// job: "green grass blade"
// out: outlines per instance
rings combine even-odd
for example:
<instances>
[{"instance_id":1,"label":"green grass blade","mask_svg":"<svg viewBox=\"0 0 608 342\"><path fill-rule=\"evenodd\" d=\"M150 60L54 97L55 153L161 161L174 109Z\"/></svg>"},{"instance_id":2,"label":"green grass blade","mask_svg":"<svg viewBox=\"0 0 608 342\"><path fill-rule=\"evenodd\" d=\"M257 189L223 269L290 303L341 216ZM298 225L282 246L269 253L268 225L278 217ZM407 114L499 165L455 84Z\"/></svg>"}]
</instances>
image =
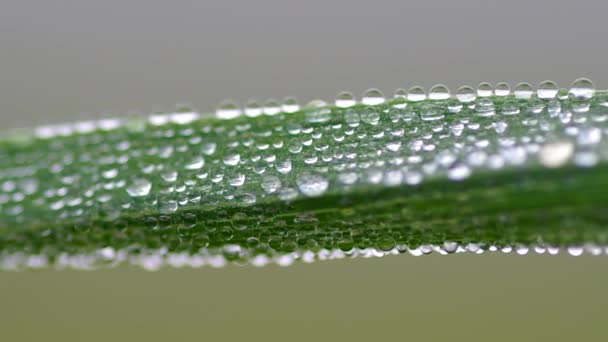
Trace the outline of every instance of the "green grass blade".
<instances>
[{"instance_id":1,"label":"green grass blade","mask_svg":"<svg viewBox=\"0 0 608 342\"><path fill-rule=\"evenodd\" d=\"M298 110L293 106L266 108L267 114L235 117L239 109L225 104L216 117L207 117L185 110L143 118L114 119L10 132L0 139L0 268L36 267L50 265L86 268L114 264L127 260L153 270L162 265L222 265L227 261L260 265L272 261L288 265L291 261L405 253L418 254L513 249L522 254L532 249L554 253L562 246L575 255L585 251L603 255L608 237L608 147L605 136L608 131L608 92L576 89L556 93L541 86L537 97L521 89L518 93L476 97L464 90L456 97L447 97L436 87L432 99L419 99L414 95L385 102L370 92L362 104L350 105L349 96L341 95L340 107L316 104Z\"/></svg>"}]
</instances>

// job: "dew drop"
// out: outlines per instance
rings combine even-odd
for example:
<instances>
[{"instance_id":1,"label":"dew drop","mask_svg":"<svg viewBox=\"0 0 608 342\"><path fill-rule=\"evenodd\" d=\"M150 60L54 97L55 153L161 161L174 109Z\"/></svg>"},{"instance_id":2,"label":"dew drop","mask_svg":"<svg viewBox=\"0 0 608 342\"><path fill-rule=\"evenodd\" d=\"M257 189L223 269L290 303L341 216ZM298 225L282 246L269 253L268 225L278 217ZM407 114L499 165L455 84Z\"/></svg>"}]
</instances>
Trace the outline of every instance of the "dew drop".
<instances>
[{"instance_id":1,"label":"dew drop","mask_svg":"<svg viewBox=\"0 0 608 342\"><path fill-rule=\"evenodd\" d=\"M461 181L469 177L471 173L471 169L465 164L456 164L448 170L448 178L451 180L457 181Z\"/></svg>"},{"instance_id":2,"label":"dew drop","mask_svg":"<svg viewBox=\"0 0 608 342\"><path fill-rule=\"evenodd\" d=\"M394 99L407 99L407 92L406 90L402 88L399 88L395 90L394 95Z\"/></svg>"},{"instance_id":3,"label":"dew drop","mask_svg":"<svg viewBox=\"0 0 608 342\"><path fill-rule=\"evenodd\" d=\"M556 97L558 93L559 88L558 88L557 84L552 81L548 80L547 80L540 83L537 89L537 96L542 99L552 99Z\"/></svg>"},{"instance_id":4,"label":"dew drop","mask_svg":"<svg viewBox=\"0 0 608 342\"><path fill-rule=\"evenodd\" d=\"M265 192L269 194L275 192L280 189L281 185L281 182L279 178L275 176L267 176L262 179L261 186Z\"/></svg>"},{"instance_id":5,"label":"dew drop","mask_svg":"<svg viewBox=\"0 0 608 342\"><path fill-rule=\"evenodd\" d=\"M240 161L240 155L235 153L230 153L232 154L228 154L223 157L223 163L228 166L236 166Z\"/></svg>"},{"instance_id":6,"label":"dew drop","mask_svg":"<svg viewBox=\"0 0 608 342\"><path fill-rule=\"evenodd\" d=\"M288 113L293 113L299 111L300 107L299 106L296 98L294 97L287 97L283 99L283 102L281 108L283 112Z\"/></svg>"},{"instance_id":7,"label":"dew drop","mask_svg":"<svg viewBox=\"0 0 608 342\"><path fill-rule=\"evenodd\" d=\"M448 88L445 85L441 84L437 84L432 87L429 91L429 99L434 100L445 100L450 98L450 92Z\"/></svg>"},{"instance_id":8,"label":"dew drop","mask_svg":"<svg viewBox=\"0 0 608 342\"><path fill-rule=\"evenodd\" d=\"M579 78L573 82L571 86L569 91L570 95L576 99L587 100L593 97L595 93L595 86L592 81L586 78Z\"/></svg>"},{"instance_id":9,"label":"dew drop","mask_svg":"<svg viewBox=\"0 0 608 342\"><path fill-rule=\"evenodd\" d=\"M372 125L377 125L380 119L380 114L372 107L368 107L361 110L360 117L363 122Z\"/></svg>"},{"instance_id":10,"label":"dew drop","mask_svg":"<svg viewBox=\"0 0 608 342\"><path fill-rule=\"evenodd\" d=\"M204 158L200 156L196 156L198 157L195 157L186 164L185 167L186 170L196 170L200 169L204 166L205 162Z\"/></svg>"},{"instance_id":11,"label":"dew drop","mask_svg":"<svg viewBox=\"0 0 608 342\"><path fill-rule=\"evenodd\" d=\"M366 105L376 105L381 104L385 102L385 98L381 91L379 89L373 88L369 88L371 89L366 90L363 95L361 100L361 104L362 103Z\"/></svg>"},{"instance_id":12,"label":"dew drop","mask_svg":"<svg viewBox=\"0 0 608 342\"><path fill-rule=\"evenodd\" d=\"M263 111L265 115L269 115L271 116L280 113L281 109L281 107L277 101L273 99L269 99L265 102Z\"/></svg>"},{"instance_id":13,"label":"dew drop","mask_svg":"<svg viewBox=\"0 0 608 342\"><path fill-rule=\"evenodd\" d=\"M464 103L468 103L472 102L476 100L476 93L474 89L472 87L468 86L462 86L457 90L456 97L460 102Z\"/></svg>"},{"instance_id":14,"label":"dew drop","mask_svg":"<svg viewBox=\"0 0 608 342\"><path fill-rule=\"evenodd\" d=\"M232 119L237 117L241 115L241 110L237 104L234 101L230 100L225 100L220 104L216 110L216 117L220 119Z\"/></svg>"},{"instance_id":15,"label":"dew drop","mask_svg":"<svg viewBox=\"0 0 608 342\"><path fill-rule=\"evenodd\" d=\"M550 168L556 168L561 166L565 164L571 157L574 151L574 147L572 143L568 141L559 141L545 144L539 152L538 156L540 161L543 166Z\"/></svg>"},{"instance_id":16,"label":"dew drop","mask_svg":"<svg viewBox=\"0 0 608 342\"><path fill-rule=\"evenodd\" d=\"M533 87L528 83L524 82L517 84L513 92L516 98L521 99L527 99L531 98L534 93Z\"/></svg>"},{"instance_id":17,"label":"dew drop","mask_svg":"<svg viewBox=\"0 0 608 342\"><path fill-rule=\"evenodd\" d=\"M302 172L304 173L299 174L296 180L297 187L303 195L310 197L314 197L321 196L328 188L329 184L327 179L323 176L319 174L307 172Z\"/></svg>"},{"instance_id":18,"label":"dew drop","mask_svg":"<svg viewBox=\"0 0 608 342\"><path fill-rule=\"evenodd\" d=\"M496 85L494 91L495 95L498 96L508 96L511 92L511 90L509 84L505 82L501 82L497 84Z\"/></svg>"},{"instance_id":19,"label":"dew drop","mask_svg":"<svg viewBox=\"0 0 608 342\"><path fill-rule=\"evenodd\" d=\"M488 97L492 96L493 92L493 89L490 83L486 82L481 82L477 87L477 95L481 97Z\"/></svg>"},{"instance_id":20,"label":"dew drop","mask_svg":"<svg viewBox=\"0 0 608 342\"><path fill-rule=\"evenodd\" d=\"M136 178L138 179L135 179L130 183L126 189L127 193L132 197L141 197L146 196L150 193L152 186L151 182L145 179L141 178Z\"/></svg>"},{"instance_id":21,"label":"dew drop","mask_svg":"<svg viewBox=\"0 0 608 342\"><path fill-rule=\"evenodd\" d=\"M336 106L342 108L347 108L355 105L356 101L355 97L352 93L347 91L342 91L344 92L341 92L336 96L335 103Z\"/></svg>"},{"instance_id":22,"label":"dew drop","mask_svg":"<svg viewBox=\"0 0 608 342\"><path fill-rule=\"evenodd\" d=\"M426 93L423 87L419 86L414 86L409 89L407 96L408 101L417 102L422 101L426 99Z\"/></svg>"},{"instance_id":23,"label":"dew drop","mask_svg":"<svg viewBox=\"0 0 608 342\"><path fill-rule=\"evenodd\" d=\"M255 100L254 101L253 99L248 101L245 107L244 112L245 115L251 117L256 117L262 114L263 110L259 103Z\"/></svg>"}]
</instances>

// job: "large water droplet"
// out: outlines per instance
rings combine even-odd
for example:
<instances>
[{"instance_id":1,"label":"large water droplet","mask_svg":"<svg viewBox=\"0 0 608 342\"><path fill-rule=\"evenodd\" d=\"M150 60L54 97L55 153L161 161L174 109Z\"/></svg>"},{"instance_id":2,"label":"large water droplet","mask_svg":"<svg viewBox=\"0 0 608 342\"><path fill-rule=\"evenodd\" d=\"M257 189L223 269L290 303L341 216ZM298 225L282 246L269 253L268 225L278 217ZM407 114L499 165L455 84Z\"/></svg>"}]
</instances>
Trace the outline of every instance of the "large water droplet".
<instances>
[{"instance_id":1,"label":"large water droplet","mask_svg":"<svg viewBox=\"0 0 608 342\"><path fill-rule=\"evenodd\" d=\"M254 101L253 99L248 101L245 107L244 112L245 115L251 117L256 117L262 114L263 110L259 103L255 100Z\"/></svg>"},{"instance_id":2,"label":"large water droplet","mask_svg":"<svg viewBox=\"0 0 608 342\"><path fill-rule=\"evenodd\" d=\"M241 110L237 104L234 101L230 100L225 100L220 104L216 110L216 117L220 119L232 119L237 117L241 115Z\"/></svg>"},{"instance_id":3,"label":"large water droplet","mask_svg":"<svg viewBox=\"0 0 608 342\"><path fill-rule=\"evenodd\" d=\"M130 197L141 197L146 196L150 193L152 186L151 182L145 179L141 178L136 178L138 179L134 179L127 187L126 190Z\"/></svg>"},{"instance_id":4,"label":"large water droplet","mask_svg":"<svg viewBox=\"0 0 608 342\"><path fill-rule=\"evenodd\" d=\"M356 101L354 95L350 92L346 91L342 91L344 92L341 92L336 96L335 103L336 106L342 108L347 108L352 106L356 104Z\"/></svg>"},{"instance_id":5,"label":"large water droplet","mask_svg":"<svg viewBox=\"0 0 608 342\"><path fill-rule=\"evenodd\" d=\"M327 179L323 176L319 174L307 172L302 172L304 173L299 174L296 180L296 183L300 192L306 196L311 197L316 197L322 195L328 188L329 183Z\"/></svg>"},{"instance_id":6,"label":"large water droplet","mask_svg":"<svg viewBox=\"0 0 608 342\"><path fill-rule=\"evenodd\" d=\"M513 92L516 98L521 99L527 99L531 98L534 92L533 88L529 83L523 82L518 84L517 84Z\"/></svg>"},{"instance_id":7,"label":"large water droplet","mask_svg":"<svg viewBox=\"0 0 608 342\"><path fill-rule=\"evenodd\" d=\"M511 90L509 84L505 82L501 82L497 84L496 85L494 91L495 95L498 96L507 96L510 94Z\"/></svg>"},{"instance_id":8,"label":"large water droplet","mask_svg":"<svg viewBox=\"0 0 608 342\"><path fill-rule=\"evenodd\" d=\"M380 114L372 107L362 108L360 115L361 120L366 123L372 125L377 125L380 119Z\"/></svg>"},{"instance_id":9,"label":"large water droplet","mask_svg":"<svg viewBox=\"0 0 608 342\"><path fill-rule=\"evenodd\" d=\"M408 100L414 102L422 101L426 99L426 93L424 89L420 86L414 86L409 89L407 97Z\"/></svg>"},{"instance_id":10,"label":"large water droplet","mask_svg":"<svg viewBox=\"0 0 608 342\"><path fill-rule=\"evenodd\" d=\"M263 112L267 115L275 115L281 112L281 107L277 101L273 99L269 99L265 102Z\"/></svg>"},{"instance_id":11,"label":"large water droplet","mask_svg":"<svg viewBox=\"0 0 608 342\"><path fill-rule=\"evenodd\" d=\"M434 100L445 100L450 98L450 92L448 88L444 85L442 84L437 84L439 85L434 85L429 91L429 99Z\"/></svg>"},{"instance_id":12,"label":"large water droplet","mask_svg":"<svg viewBox=\"0 0 608 342\"><path fill-rule=\"evenodd\" d=\"M569 92L573 97L577 99L586 100L592 98L595 93L595 86L592 81L586 78L579 78L573 82L570 88Z\"/></svg>"},{"instance_id":13,"label":"large water droplet","mask_svg":"<svg viewBox=\"0 0 608 342\"><path fill-rule=\"evenodd\" d=\"M277 191L281 186L281 182L279 178L275 176L267 176L262 179L261 186L266 193L273 193Z\"/></svg>"},{"instance_id":14,"label":"large water droplet","mask_svg":"<svg viewBox=\"0 0 608 342\"><path fill-rule=\"evenodd\" d=\"M281 108L283 112L288 113L292 113L297 112L300 108L296 98L292 97L287 97L283 99L283 102Z\"/></svg>"},{"instance_id":15,"label":"large water droplet","mask_svg":"<svg viewBox=\"0 0 608 342\"><path fill-rule=\"evenodd\" d=\"M460 102L465 103L469 103L475 101L476 97L476 92L472 87L468 86L462 86L457 90L456 97Z\"/></svg>"},{"instance_id":16,"label":"large water droplet","mask_svg":"<svg viewBox=\"0 0 608 342\"><path fill-rule=\"evenodd\" d=\"M493 89L490 83L486 82L481 82L477 87L477 92L478 96L483 97L488 97L492 96L493 92Z\"/></svg>"},{"instance_id":17,"label":"large water droplet","mask_svg":"<svg viewBox=\"0 0 608 342\"><path fill-rule=\"evenodd\" d=\"M550 168L556 168L561 166L565 164L571 157L574 151L574 147L572 143L568 141L559 141L555 142L551 142L544 145L540 150L538 156L540 161L543 166Z\"/></svg>"},{"instance_id":18,"label":"large water droplet","mask_svg":"<svg viewBox=\"0 0 608 342\"><path fill-rule=\"evenodd\" d=\"M203 157L199 156L197 156L192 159L185 165L185 169L188 170L194 170L201 169L204 165L205 162Z\"/></svg>"},{"instance_id":19,"label":"large water droplet","mask_svg":"<svg viewBox=\"0 0 608 342\"><path fill-rule=\"evenodd\" d=\"M548 80L547 80L540 83L537 89L537 96L542 99L551 99L556 97L558 93L559 88L558 88L557 84L552 81Z\"/></svg>"},{"instance_id":20,"label":"large water droplet","mask_svg":"<svg viewBox=\"0 0 608 342\"><path fill-rule=\"evenodd\" d=\"M385 102L385 98L381 91L375 88L371 88L364 92L361 102L364 104L369 105L376 105L381 104Z\"/></svg>"}]
</instances>

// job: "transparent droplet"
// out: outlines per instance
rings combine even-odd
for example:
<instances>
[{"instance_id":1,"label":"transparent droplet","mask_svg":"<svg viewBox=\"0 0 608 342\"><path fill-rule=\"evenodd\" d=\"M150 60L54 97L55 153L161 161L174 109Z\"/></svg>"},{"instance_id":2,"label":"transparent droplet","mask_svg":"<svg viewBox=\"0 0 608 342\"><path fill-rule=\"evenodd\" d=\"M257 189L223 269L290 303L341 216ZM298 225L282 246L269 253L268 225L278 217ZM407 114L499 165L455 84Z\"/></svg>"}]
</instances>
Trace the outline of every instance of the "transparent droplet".
<instances>
[{"instance_id":1,"label":"transparent droplet","mask_svg":"<svg viewBox=\"0 0 608 342\"><path fill-rule=\"evenodd\" d=\"M467 178L471 175L471 169L465 164L456 164L448 170L448 177L450 180L459 181L463 180Z\"/></svg>"},{"instance_id":2,"label":"transparent droplet","mask_svg":"<svg viewBox=\"0 0 608 342\"><path fill-rule=\"evenodd\" d=\"M303 195L310 197L316 197L322 195L328 188L329 183L327 179L322 175L314 173L307 172L303 172L297 176L296 181L298 188Z\"/></svg>"},{"instance_id":3,"label":"transparent droplet","mask_svg":"<svg viewBox=\"0 0 608 342\"><path fill-rule=\"evenodd\" d=\"M216 117L220 119L232 119L237 117L241 115L241 110L238 105L234 101L230 100L225 100L220 104L216 110Z\"/></svg>"},{"instance_id":4,"label":"transparent droplet","mask_svg":"<svg viewBox=\"0 0 608 342\"><path fill-rule=\"evenodd\" d=\"M576 99L586 100L592 98L595 93L595 86L592 81L586 78L579 78L573 82L570 88L569 93Z\"/></svg>"},{"instance_id":5,"label":"transparent droplet","mask_svg":"<svg viewBox=\"0 0 608 342\"><path fill-rule=\"evenodd\" d=\"M344 91L342 92L341 92L336 96L335 103L336 106L342 108L347 108L355 105L356 101L355 97L352 92Z\"/></svg>"},{"instance_id":6,"label":"transparent droplet","mask_svg":"<svg viewBox=\"0 0 608 342\"><path fill-rule=\"evenodd\" d=\"M538 156L540 161L543 166L550 168L556 168L561 166L565 164L571 157L574 151L574 146L571 142L567 141L558 141L545 144L540 150Z\"/></svg>"},{"instance_id":7,"label":"transparent droplet","mask_svg":"<svg viewBox=\"0 0 608 342\"><path fill-rule=\"evenodd\" d=\"M469 103L475 101L477 96L476 95L476 90L469 86L462 86L457 90L456 97L460 102L465 103Z\"/></svg>"},{"instance_id":8,"label":"transparent droplet","mask_svg":"<svg viewBox=\"0 0 608 342\"><path fill-rule=\"evenodd\" d=\"M259 103L255 99L254 101L253 99L248 101L245 107L244 112L245 115L251 117L256 117L262 114L263 110Z\"/></svg>"},{"instance_id":9,"label":"transparent droplet","mask_svg":"<svg viewBox=\"0 0 608 342\"><path fill-rule=\"evenodd\" d=\"M445 100L450 98L450 92L448 88L444 85L442 84L437 84L439 85L434 85L429 91L429 99L434 100Z\"/></svg>"},{"instance_id":10,"label":"transparent droplet","mask_svg":"<svg viewBox=\"0 0 608 342\"><path fill-rule=\"evenodd\" d=\"M267 115L275 115L281 112L281 107L277 101L273 99L269 99L265 102L263 112Z\"/></svg>"},{"instance_id":11,"label":"transparent droplet","mask_svg":"<svg viewBox=\"0 0 608 342\"><path fill-rule=\"evenodd\" d=\"M126 188L127 193L132 197L141 197L146 196L150 193L152 186L151 182L145 179L141 178L137 178L132 181Z\"/></svg>"},{"instance_id":12,"label":"transparent droplet","mask_svg":"<svg viewBox=\"0 0 608 342\"><path fill-rule=\"evenodd\" d=\"M395 90L393 98L398 99L407 99L407 90L406 90L402 88L399 88Z\"/></svg>"},{"instance_id":13,"label":"transparent droplet","mask_svg":"<svg viewBox=\"0 0 608 342\"><path fill-rule=\"evenodd\" d=\"M188 170L196 170L200 169L204 166L205 162L204 158L200 156L197 156L192 159L185 165L185 169Z\"/></svg>"},{"instance_id":14,"label":"transparent droplet","mask_svg":"<svg viewBox=\"0 0 608 342\"><path fill-rule=\"evenodd\" d=\"M267 176L262 179L261 186L266 193L273 193L277 191L281 186L281 182L279 178L275 176Z\"/></svg>"},{"instance_id":15,"label":"transparent droplet","mask_svg":"<svg viewBox=\"0 0 608 342\"><path fill-rule=\"evenodd\" d=\"M488 97L492 96L493 92L493 89L491 84L487 82L481 82L477 87L477 95L480 97Z\"/></svg>"},{"instance_id":16,"label":"transparent droplet","mask_svg":"<svg viewBox=\"0 0 608 342\"><path fill-rule=\"evenodd\" d=\"M505 82L501 82L495 85L494 92L496 96L507 96L510 94L511 90L509 84Z\"/></svg>"},{"instance_id":17,"label":"transparent droplet","mask_svg":"<svg viewBox=\"0 0 608 342\"><path fill-rule=\"evenodd\" d=\"M537 89L537 94L538 98L545 99L552 99L556 97L558 93L559 88L558 88L557 84L552 81L548 80L547 80L540 83Z\"/></svg>"},{"instance_id":18,"label":"transparent droplet","mask_svg":"<svg viewBox=\"0 0 608 342\"><path fill-rule=\"evenodd\" d=\"M426 99L426 93L423 87L419 86L414 86L409 89L407 96L407 100L414 102L422 101Z\"/></svg>"},{"instance_id":19,"label":"transparent droplet","mask_svg":"<svg viewBox=\"0 0 608 342\"><path fill-rule=\"evenodd\" d=\"M232 153L228 154L223 157L223 163L228 166L233 166L237 165L240 161L240 154Z\"/></svg>"},{"instance_id":20,"label":"transparent droplet","mask_svg":"<svg viewBox=\"0 0 608 342\"><path fill-rule=\"evenodd\" d=\"M298 104L297 99L293 97L287 97L283 99L283 102L281 107L283 112L288 113L292 113L297 112L300 108Z\"/></svg>"},{"instance_id":21,"label":"transparent droplet","mask_svg":"<svg viewBox=\"0 0 608 342\"><path fill-rule=\"evenodd\" d=\"M531 98L534 93L533 87L528 83L524 82L517 84L513 92L516 98L521 99L527 99Z\"/></svg>"},{"instance_id":22,"label":"transparent droplet","mask_svg":"<svg viewBox=\"0 0 608 342\"><path fill-rule=\"evenodd\" d=\"M238 174L236 175L228 180L228 181L231 186L237 187L241 186L245 183L246 177L244 174Z\"/></svg>"},{"instance_id":23,"label":"transparent droplet","mask_svg":"<svg viewBox=\"0 0 608 342\"><path fill-rule=\"evenodd\" d=\"M380 114L372 107L366 107L361 110L360 117L363 122L372 125L377 125L380 119Z\"/></svg>"},{"instance_id":24,"label":"transparent droplet","mask_svg":"<svg viewBox=\"0 0 608 342\"><path fill-rule=\"evenodd\" d=\"M601 141L602 137L602 133L600 128L594 127L584 127L579 130L576 140L578 145L583 146L592 145L596 145Z\"/></svg>"},{"instance_id":25,"label":"transparent droplet","mask_svg":"<svg viewBox=\"0 0 608 342\"><path fill-rule=\"evenodd\" d=\"M361 104L362 103L366 105L376 105L381 104L385 102L385 98L381 91L379 89L373 88L369 88L371 89L366 90L363 95L361 100Z\"/></svg>"}]
</instances>

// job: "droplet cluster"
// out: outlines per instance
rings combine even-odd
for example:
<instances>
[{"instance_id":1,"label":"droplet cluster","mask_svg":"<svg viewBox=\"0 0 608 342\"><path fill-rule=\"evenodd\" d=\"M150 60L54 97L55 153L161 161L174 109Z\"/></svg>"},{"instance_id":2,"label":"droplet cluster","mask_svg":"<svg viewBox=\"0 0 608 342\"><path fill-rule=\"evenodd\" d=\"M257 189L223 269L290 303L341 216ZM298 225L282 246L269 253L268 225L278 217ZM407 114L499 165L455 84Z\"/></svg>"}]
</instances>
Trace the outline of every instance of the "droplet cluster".
<instances>
[{"instance_id":1,"label":"droplet cluster","mask_svg":"<svg viewBox=\"0 0 608 342\"><path fill-rule=\"evenodd\" d=\"M283 265L299 259L306 261L349 256L374 256L408 252L414 255L467 251L502 250L525 254L531 248L538 252L558 253L548 236L519 237L507 222L526 218L504 213L463 222L447 221L436 224L445 228L430 229L433 216L425 211L423 203L461 201L465 211L467 202L458 191L443 195L437 190L429 194L418 192L420 186L445 180L456 185L483 173L525 169L592 168L608 158L605 135L608 131L608 93L596 91L591 80L577 79L567 91L546 80L535 89L525 82L517 85L480 83L477 88L462 85L453 95L445 85L432 86L428 93L420 86L396 90L393 99L386 99L378 88L364 92L359 103L351 92L340 92L331 106L318 99L300 108L294 98L262 102L250 99L242 109L235 101L224 101L217 109L215 119L201 114L190 108L180 108L176 112L36 128L32 133L9 134L0 143L0 267L12 268L54 265L86 268L128 261L153 270L165 264L176 266L222 265L228 261L260 265L273 261ZM509 232L512 240L484 236L481 227L492 224ZM593 254L606 253L603 243L579 247ZM466 231L470 240L459 239L457 232ZM581 254L571 247L570 255Z\"/></svg>"}]
</instances>

